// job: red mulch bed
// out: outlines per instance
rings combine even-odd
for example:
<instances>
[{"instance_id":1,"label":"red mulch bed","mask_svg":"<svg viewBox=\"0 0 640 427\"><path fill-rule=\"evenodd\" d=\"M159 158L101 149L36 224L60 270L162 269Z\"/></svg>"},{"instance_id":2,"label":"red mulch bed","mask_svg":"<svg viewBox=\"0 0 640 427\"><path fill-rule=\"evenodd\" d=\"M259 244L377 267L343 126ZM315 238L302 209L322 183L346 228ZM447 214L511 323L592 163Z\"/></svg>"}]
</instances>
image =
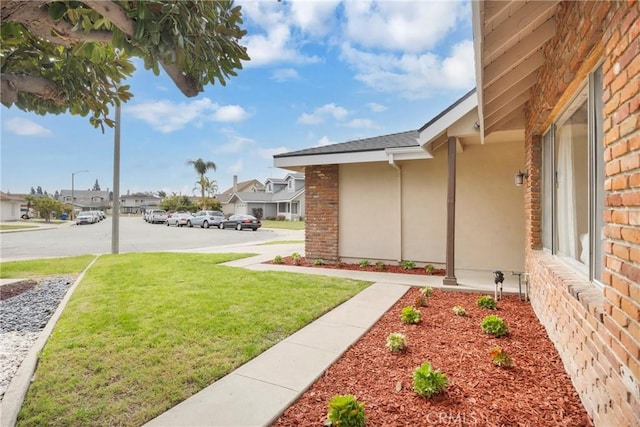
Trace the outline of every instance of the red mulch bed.
<instances>
[{"instance_id":1,"label":"red mulch bed","mask_svg":"<svg viewBox=\"0 0 640 427\"><path fill-rule=\"evenodd\" d=\"M412 305L419 292L418 288L413 288L397 303L315 383L272 425L277 426L325 426L328 403L335 394L353 394L364 403L369 426L572 426L593 426L578 397L555 349L528 302L520 301L517 296L506 296L498 304L498 310L494 311L478 308L475 302L480 294L435 290L427 307L421 307L422 321L417 325L404 325L400 320L401 307ZM412 390L412 372L425 361L431 362L433 367L447 374L450 385L444 393L428 399L419 396ZM484 333L480 327L481 320L490 313L502 317L509 328L509 335L498 338ZM406 334L408 349L402 353L392 353L385 345L387 336L394 331ZM493 366L489 353L494 346L499 346L511 356L514 365L511 369ZM468 318L453 315L452 308L459 304L467 310Z\"/></svg>"},{"instance_id":2,"label":"red mulch bed","mask_svg":"<svg viewBox=\"0 0 640 427\"><path fill-rule=\"evenodd\" d=\"M25 280L18 282L4 285L0 286L0 300L4 300L19 295L24 292L36 286L38 281L32 280Z\"/></svg>"},{"instance_id":3,"label":"red mulch bed","mask_svg":"<svg viewBox=\"0 0 640 427\"><path fill-rule=\"evenodd\" d=\"M314 260L308 259L304 257L300 257L298 263L295 263L293 257L289 256L287 257L283 257L282 265L309 267L331 269L353 270L373 272L399 273L404 274L428 275L445 276L446 270L442 269L434 269L431 273L427 273L425 267L418 267L411 269L405 269L400 265L395 265L385 264L383 268L377 268L374 262L365 267L361 267L359 264L341 263L328 263L320 265L316 265ZM265 264L274 264L274 261L266 261Z\"/></svg>"}]
</instances>

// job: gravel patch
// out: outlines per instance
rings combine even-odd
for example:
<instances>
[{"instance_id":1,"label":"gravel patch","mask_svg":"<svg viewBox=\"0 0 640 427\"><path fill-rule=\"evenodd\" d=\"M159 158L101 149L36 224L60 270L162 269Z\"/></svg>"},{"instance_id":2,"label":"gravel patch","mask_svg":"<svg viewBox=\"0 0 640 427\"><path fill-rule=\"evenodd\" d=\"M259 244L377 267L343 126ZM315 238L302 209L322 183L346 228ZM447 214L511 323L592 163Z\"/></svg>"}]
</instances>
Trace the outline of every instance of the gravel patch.
<instances>
[{"instance_id":1,"label":"gravel patch","mask_svg":"<svg viewBox=\"0 0 640 427\"><path fill-rule=\"evenodd\" d=\"M53 314L73 282L72 277L57 277L44 280L16 296L0 301L0 399L2 398L13 377L30 349Z\"/></svg>"}]
</instances>

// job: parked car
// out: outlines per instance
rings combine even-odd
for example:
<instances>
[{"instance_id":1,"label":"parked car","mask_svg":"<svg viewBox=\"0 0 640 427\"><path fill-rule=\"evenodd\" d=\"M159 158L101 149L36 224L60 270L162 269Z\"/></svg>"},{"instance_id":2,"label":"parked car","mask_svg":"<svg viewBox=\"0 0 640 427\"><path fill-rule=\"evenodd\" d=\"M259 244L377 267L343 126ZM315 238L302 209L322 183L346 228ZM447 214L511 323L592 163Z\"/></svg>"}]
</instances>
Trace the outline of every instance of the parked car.
<instances>
[{"instance_id":1,"label":"parked car","mask_svg":"<svg viewBox=\"0 0 640 427\"><path fill-rule=\"evenodd\" d=\"M239 214L231 216L227 219L221 222L219 226L220 229L230 228L234 228L239 231L246 229L251 229L254 231L261 227L261 221L255 217L251 215L246 215Z\"/></svg>"},{"instance_id":2,"label":"parked car","mask_svg":"<svg viewBox=\"0 0 640 427\"><path fill-rule=\"evenodd\" d=\"M150 212L148 222L153 223L151 224L161 223L165 223L167 220L167 213L165 210L161 209L154 209Z\"/></svg>"},{"instance_id":3,"label":"parked car","mask_svg":"<svg viewBox=\"0 0 640 427\"><path fill-rule=\"evenodd\" d=\"M199 226L202 228L208 228L211 226L218 226L225 218L224 214L220 211L202 210L193 215L187 222L188 227Z\"/></svg>"},{"instance_id":4,"label":"parked car","mask_svg":"<svg viewBox=\"0 0 640 427\"><path fill-rule=\"evenodd\" d=\"M80 212L76 218L76 225L87 224L93 224L97 222L96 217L92 212L86 211L82 211L84 212Z\"/></svg>"},{"instance_id":5,"label":"parked car","mask_svg":"<svg viewBox=\"0 0 640 427\"><path fill-rule=\"evenodd\" d=\"M174 226L181 227L187 225L190 218L192 218L192 214L187 212L175 212L167 218L167 226L176 225Z\"/></svg>"}]
</instances>

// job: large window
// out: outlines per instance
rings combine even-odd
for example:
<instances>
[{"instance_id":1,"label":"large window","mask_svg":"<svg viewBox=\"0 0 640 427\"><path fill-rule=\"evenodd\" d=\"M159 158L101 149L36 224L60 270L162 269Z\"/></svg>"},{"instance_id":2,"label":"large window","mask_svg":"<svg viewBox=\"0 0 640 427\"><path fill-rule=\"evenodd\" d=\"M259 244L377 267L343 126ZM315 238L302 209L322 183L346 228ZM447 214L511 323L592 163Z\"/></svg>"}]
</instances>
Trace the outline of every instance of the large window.
<instances>
[{"instance_id":1,"label":"large window","mask_svg":"<svg viewBox=\"0 0 640 427\"><path fill-rule=\"evenodd\" d=\"M589 276L590 280L600 281L603 262L602 238L604 197L604 154L602 125L603 121L602 108L602 69L600 66L591 76L566 109L544 135L542 141L542 191L543 195L542 218L542 246Z\"/></svg>"}]
</instances>

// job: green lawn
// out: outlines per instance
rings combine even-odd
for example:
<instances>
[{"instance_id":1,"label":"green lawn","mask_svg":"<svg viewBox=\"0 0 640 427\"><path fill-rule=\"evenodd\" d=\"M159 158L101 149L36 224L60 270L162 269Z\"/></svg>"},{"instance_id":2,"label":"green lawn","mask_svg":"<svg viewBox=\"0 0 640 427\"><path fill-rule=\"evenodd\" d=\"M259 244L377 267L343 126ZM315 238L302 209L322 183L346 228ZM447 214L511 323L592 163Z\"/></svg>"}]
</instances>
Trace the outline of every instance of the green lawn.
<instances>
[{"instance_id":1,"label":"green lawn","mask_svg":"<svg viewBox=\"0 0 640 427\"><path fill-rule=\"evenodd\" d=\"M81 256L24 261L8 262L0 263L0 278L22 278L27 279L55 275L68 275L77 276L84 270L95 257L94 255L85 255Z\"/></svg>"},{"instance_id":2,"label":"green lawn","mask_svg":"<svg viewBox=\"0 0 640 427\"><path fill-rule=\"evenodd\" d=\"M303 240L278 240L274 241L271 241L263 243L258 244L260 245L272 245L291 244L303 244L306 242Z\"/></svg>"},{"instance_id":3,"label":"green lawn","mask_svg":"<svg viewBox=\"0 0 640 427\"><path fill-rule=\"evenodd\" d=\"M256 272L240 268L224 267L217 264L245 256L240 254L157 254L102 255L92 266L72 296L42 353L34 381L31 385L18 419L20 425L77 426L119 425L138 426L143 424L217 380L366 287L370 283L311 275L274 272Z\"/></svg>"},{"instance_id":4,"label":"green lawn","mask_svg":"<svg viewBox=\"0 0 640 427\"><path fill-rule=\"evenodd\" d=\"M20 230L34 228L38 228L38 226L28 225L7 225L4 224L0 225L0 231L11 230Z\"/></svg>"},{"instance_id":5,"label":"green lawn","mask_svg":"<svg viewBox=\"0 0 640 427\"><path fill-rule=\"evenodd\" d=\"M261 220L262 227L269 228L275 228L295 230L304 230L305 226L305 221L288 221L266 220Z\"/></svg>"}]
</instances>

